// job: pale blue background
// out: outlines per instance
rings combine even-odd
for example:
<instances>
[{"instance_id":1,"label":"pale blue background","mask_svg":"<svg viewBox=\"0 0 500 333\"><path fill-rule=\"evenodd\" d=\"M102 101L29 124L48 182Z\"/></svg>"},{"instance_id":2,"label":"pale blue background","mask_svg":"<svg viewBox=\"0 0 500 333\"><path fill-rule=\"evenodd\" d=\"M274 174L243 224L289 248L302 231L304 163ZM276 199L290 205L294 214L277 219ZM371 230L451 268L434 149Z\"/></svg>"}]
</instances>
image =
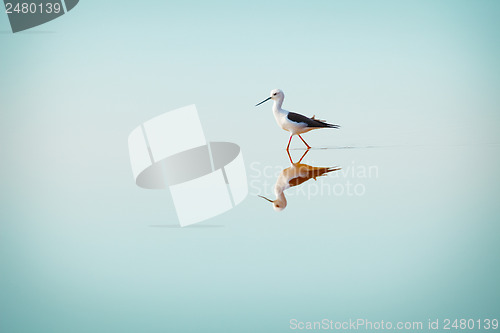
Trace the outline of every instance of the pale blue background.
<instances>
[{"instance_id":1,"label":"pale blue background","mask_svg":"<svg viewBox=\"0 0 500 333\"><path fill-rule=\"evenodd\" d=\"M500 1L264 1L230 2L102 1L86 0L57 20L22 33L12 34L5 14L0 14L0 179L2 187L0 200L0 332L287 332L289 319L307 320L365 318L372 320L413 320L500 317L499 221L500 29ZM286 167L286 133L277 128L268 104L254 108L275 87L286 91L285 108L342 124L341 131L317 131L305 137L315 147L378 146L371 149L315 150L307 158L311 165L377 165L380 177L362 180L368 190L363 197L290 196L288 209L278 214L254 193L236 209L204 223L208 227L172 228L178 222L168 192L142 190L134 185L128 159L127 136L138 124L168 110L196 103L208 139L240 143L248 167L254 162L261 166ZM274 176L256 180L274 182ZM303 148L297 139L293 147ZM327 177L322 182L339 181Z\"/></svg>"}]
</instances>

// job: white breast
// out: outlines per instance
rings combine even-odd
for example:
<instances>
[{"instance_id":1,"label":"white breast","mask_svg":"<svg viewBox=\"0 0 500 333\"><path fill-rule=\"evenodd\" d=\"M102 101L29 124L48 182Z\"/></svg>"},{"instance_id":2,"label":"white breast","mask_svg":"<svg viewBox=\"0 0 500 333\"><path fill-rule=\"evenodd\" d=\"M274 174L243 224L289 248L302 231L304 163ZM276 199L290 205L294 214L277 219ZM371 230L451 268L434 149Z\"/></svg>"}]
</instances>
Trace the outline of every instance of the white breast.
<instances>
[{"instance_id":1,"label":"white breast","mask_svg":"<svg viewBox=\"0 0 500 333\"><path fill-rule=\"evenodd\" d=\"M298 123L291 121L287 118L288 112L289 111L283 110L274 110L274 114L276 121L281 128L295 135L298 134L304 133L310 130L305 123Z\"/></svg>"},{"instance_id":2,"label":"white breast","mask_svg":"<svg viewBox=\"0 0 500 333\"><path fill-rule=\"evenodd\" d=\"M289 131L288 126L288 121L286 115L286 113L279 111L274 111L274 116L277 123L282 129L287 130Z\"/></svg>"}]
</instances>

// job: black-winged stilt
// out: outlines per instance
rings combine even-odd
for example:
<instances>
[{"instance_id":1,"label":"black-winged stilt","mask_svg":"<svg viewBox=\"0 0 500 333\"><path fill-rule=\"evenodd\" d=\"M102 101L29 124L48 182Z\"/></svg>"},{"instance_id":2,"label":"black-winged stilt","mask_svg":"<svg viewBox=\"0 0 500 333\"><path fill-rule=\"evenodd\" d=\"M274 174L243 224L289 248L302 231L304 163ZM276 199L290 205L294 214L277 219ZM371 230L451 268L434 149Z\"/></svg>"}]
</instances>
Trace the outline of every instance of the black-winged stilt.
<instances>
[{"instance_id":1,"label":"black-winged stilt","mask_svg":"<svg viewBox=\"0 0 500 333\"><path fill-rule=\"evenodd\" d=\"M274 101L273 108L273 112L278 125L283 129L291 133L287 148L288 151L293 136L297 134L307 147L307 149L311 148L301 136L301 134L308 132L314 129L325 128L334 128L336 129L340 127L339 125L329 124L322 120L316 119L314 115L310 118L306 116L285 110L281 108L284 98L284 93L279 89L271 90L270 97L269 97L256 105L257 106L271 99Z\"/></svg>"}]
</instances>

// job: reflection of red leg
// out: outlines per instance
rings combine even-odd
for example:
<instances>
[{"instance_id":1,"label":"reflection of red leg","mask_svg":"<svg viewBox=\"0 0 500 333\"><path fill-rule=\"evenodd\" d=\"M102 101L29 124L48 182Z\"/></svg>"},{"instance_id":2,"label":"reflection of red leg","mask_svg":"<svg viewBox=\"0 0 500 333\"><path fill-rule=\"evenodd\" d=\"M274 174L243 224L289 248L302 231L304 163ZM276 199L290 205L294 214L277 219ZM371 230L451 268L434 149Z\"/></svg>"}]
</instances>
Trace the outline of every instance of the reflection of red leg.
<instances>
[{"instance_id":1,"label":"reflection of red leg","mask_svg":"<svg viewBox=\"0 0 500 333\"><path fill-rule=\"evenodd\" d=\"M307 143L301 136L302 135L298 135L299 137L304 143L307 147L308 149L311 148Z\"/></svg>"},{"instance_id":2,"label":"reflection of red leg","mask_svg":"<svg viewBox=\"0 0 500 333\"><path fill-rule=\"evenodd\" d=\"M288 149L287 152L289 159L292 165L293 164L294 164L289 151Z\"/></svg>"},{"instance_id":3,"label":"reflection of red leg","mask_svg":"<svg viewBox=\"0 0 500 333\"><path fill-rule=\"evenodd\" d=\"M290 137L287 148L286 149L288 152L289 148L291 141L293 135L290 135Z\"/></svg>"},{"instance_id":4,"label":"reflection of red leg","mask_svg":"<svg viewBox=\"0 0 500 333\"><path fill-rule=\"evenodd\" d=\"M304 153L300 159L297 163L301 163L302 159L306 156L309 151L309 147Z\"/></svg>"}]
</instances>

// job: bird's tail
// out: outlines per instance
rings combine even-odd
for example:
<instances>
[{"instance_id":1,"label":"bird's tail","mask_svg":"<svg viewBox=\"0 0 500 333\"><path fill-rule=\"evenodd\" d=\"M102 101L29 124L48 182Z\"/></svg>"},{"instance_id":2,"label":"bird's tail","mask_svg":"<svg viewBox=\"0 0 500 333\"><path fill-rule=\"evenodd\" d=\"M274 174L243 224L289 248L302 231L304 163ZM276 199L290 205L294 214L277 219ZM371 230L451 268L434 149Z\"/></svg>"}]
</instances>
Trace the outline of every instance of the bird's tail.
<instances>
[{"instance_id":1,"label":"bird's tail","mask_svg":"<svg viewBox=\"0 0 500 333\"><path fill-rule=\"evenodd\" d=\"M324 120L319 119L314 116L316 115L314 115L310 118L313 120L321 124L322 125L318 127L324 127L333 128L337 129L340 128L340 125L330 124L328 123Z\"/></svg>"},{"instance_id":2,"label":"bird's tail","mask_svg":"<svg viewBox=\"0 0 500 333\"><path fill-rule=\"evenodd\" d=\"M316 168L311 173L311 177L315 179L315 181L317 177L325 176L330 172L341 170L341 168L339 167L318 167Z\"/></svg>"},{"instance_id":3,"label":"bird's tail","mask_svg":"<svg viewBox=\"0 0 500 333\"><path fill-rule=\"evenodd\" d=\"M340 125L332 124L322 121L317 121L319 120L314 119L316 122L316 126L314 127L325 128L334 128L336 129L340 128Z\"/></svg>"}]
</instances>

